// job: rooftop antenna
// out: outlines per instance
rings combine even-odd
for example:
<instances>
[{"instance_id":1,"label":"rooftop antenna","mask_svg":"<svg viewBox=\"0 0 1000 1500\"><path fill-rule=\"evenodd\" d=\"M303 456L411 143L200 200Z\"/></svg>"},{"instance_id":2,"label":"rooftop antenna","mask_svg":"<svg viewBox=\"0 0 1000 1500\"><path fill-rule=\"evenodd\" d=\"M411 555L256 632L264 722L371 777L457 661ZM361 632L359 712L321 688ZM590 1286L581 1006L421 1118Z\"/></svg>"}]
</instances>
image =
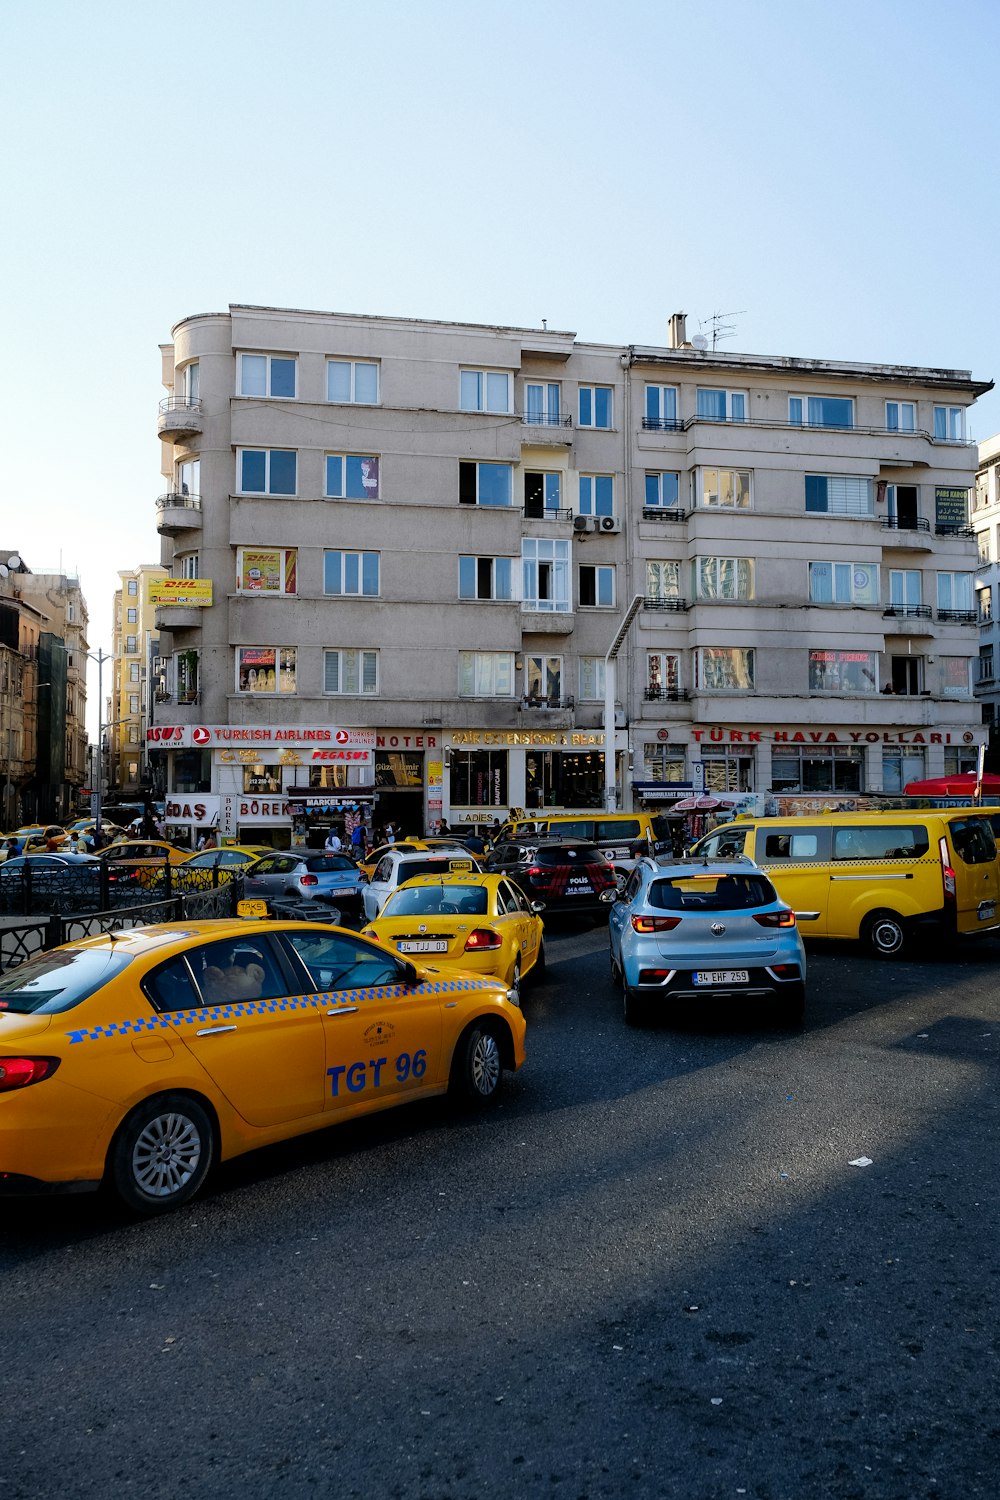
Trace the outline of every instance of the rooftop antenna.
<instances>
[{"instance_id":1,"label":"rooftop antenna","mask_svg":"<svg viewBox=\"0 0 1000 1500\"><path fill-rule=\"evenodd\" d=\"M720 340L733 337L736 332L736 325L726 321L744 314L746 310L738 310L731 312L714 312L707 322L707 332L711 340L711 348L714 353ZM701 323L702 328L706 325Z\"/></svg>"}]
</instances>

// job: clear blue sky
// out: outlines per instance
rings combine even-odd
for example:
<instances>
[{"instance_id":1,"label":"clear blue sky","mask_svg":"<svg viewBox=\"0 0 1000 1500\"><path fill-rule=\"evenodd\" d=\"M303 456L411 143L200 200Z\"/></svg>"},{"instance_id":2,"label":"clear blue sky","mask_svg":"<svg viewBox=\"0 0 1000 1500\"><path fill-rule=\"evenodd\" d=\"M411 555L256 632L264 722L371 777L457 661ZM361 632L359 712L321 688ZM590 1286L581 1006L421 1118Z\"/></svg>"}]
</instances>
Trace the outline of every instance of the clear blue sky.
<instances>
[{"instance_id":1,"label":"clear blue sky","mask_svg":"<svg viewBox=\"0 0 1000 1500\"><path fill-rule=\"evenodd\" d=\"M17 546L30 567L79 570L90 609L92 645L108 645L116 569L159 559L154 501L161 488L156 420L160 344L180 317L243 302L573 329L586 340L664 344L669 313L686 309L692 333L716 311L739 312L727 350L962 367L985 379L1000 375L997 309L1000 4L977 0L958 7L919 0L724 0L512 1L488 11L470 1L204 0L201 5L7 0L0 23L3 70L0 411L6 434L0 547ZM993 392L972 412L973 438L1000 430L1000 396Z\"/></svg>"}]
</instances>

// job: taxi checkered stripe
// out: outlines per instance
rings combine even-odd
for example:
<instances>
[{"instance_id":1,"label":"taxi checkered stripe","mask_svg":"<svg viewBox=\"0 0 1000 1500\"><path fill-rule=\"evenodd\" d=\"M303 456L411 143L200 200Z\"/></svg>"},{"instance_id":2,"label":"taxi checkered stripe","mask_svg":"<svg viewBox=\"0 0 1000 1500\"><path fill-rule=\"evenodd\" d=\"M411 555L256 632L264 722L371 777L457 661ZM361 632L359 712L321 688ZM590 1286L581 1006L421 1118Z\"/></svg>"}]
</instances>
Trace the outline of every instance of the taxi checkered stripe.
<instances>
[{"instance_id":1,"label":"taxi checkered stripe","mask_svg":"<svg viewBox=\"0 0 1000 1500\"><path fill-rule=\"evenodd\" d=\"M146 1033L155 1030L233 1020L262 1014L363 1004L396 998L398 986L376 986L368 988L248 1001L152 1016L67 1032L69 1043L97 1041ZM494 988L497 981L490 979L454 979L427 980L412 992L416 995L440 995Z\"/></svg>"}]
</instances>

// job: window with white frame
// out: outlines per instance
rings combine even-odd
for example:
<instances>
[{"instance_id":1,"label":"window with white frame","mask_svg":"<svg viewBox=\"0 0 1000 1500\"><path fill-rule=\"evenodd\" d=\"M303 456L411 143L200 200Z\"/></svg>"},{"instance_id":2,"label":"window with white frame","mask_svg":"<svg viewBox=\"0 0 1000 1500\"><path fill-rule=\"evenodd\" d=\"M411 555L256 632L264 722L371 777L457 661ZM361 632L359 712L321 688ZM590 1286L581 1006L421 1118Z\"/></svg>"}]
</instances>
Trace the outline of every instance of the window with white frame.
<instances>
[{"instance_id":1,"label":"window with white frame","mask_svg":"<svg viewBox=\"0 0 1000 1500\"><path fill-rule=\"evenodd\" d=\"M380 461L379 456L339 453L325 455L325 497L369 500L380 498Z\"/></svg>"},{"instance_id":2,"label":"window with white frame","mask_svg":"<svg viewBox=\"0 0 1000 1500\"><path fill-rule=\"evenodd\" d=\"M973 597L974 575L970 572L945 572L939 571L937 575L937 607L940 612L952 612L971 613L973 609Z\"/></svg>"},{"instance_id":3,"label":"window with white frame","mask_svg":"<svg viewBox=\"0 0 1000 1500\"><path fill-rule=\"evenodd\" d=\"M644 774L644 780L663 783L685 783L685 759L683 749L666 744L647 741L642 746Z\"/></svg>"},{"instance_id":4,"label":"window with white frame","mask_svg":"<svg viewBox=\"0 0 1000 1500\"><path fill-rule=\"evenodd\" d=\"M610 516L614 514L614 481L612 475L600 474L579 474L579 514L584 515Z\"/></svg>"},{"instance_id":5,"label":"window with white frame","mask_svg":"<svg viewBox=\"0 0 1000 1500\"><path fill-rule=\"evenodd\" d=\"M679 426L678 415L678 391L677 387L646 384L645 390L645 411L643 425L648 430L674 430Z\"/></svg>"},{"instance_id":6,"label":"window with white frame","mask_svg":"<svg viewBox=\"0 0 1000 1500\"><path fill-rule=\"evenodd\" d=\"M272 450L238 449L237 454L238 487L241 494L251 494L287 496L295 495L297 480L297 453L293 450Z\"/></svg>"},{"instance_id":7,"label":"window with white frame","mask_svg":"<svg viewBox=\"0 0 1000 1500\"><path fill-rule=\"evenodd\" d=\"M916 430L916 403L903 401L885 401L885 424L887 431L895 431L912 432Z\"/></svg>"},{"instance_id":8,"label":"window with white frame","mask_svg":"<svg viewBox=\"0 0 1000 1500\"><path fill-rule=\"evenodd\" d=\"M196 552L175 554L175 567L180 578L186 580L197 580L200 575L200 554Z\"/></svg>"},{"instance_id":9,"label":"window with white frame","mask_svg":"<svg viewBox=\"0 0 1000 1500\"><path fill-rule=\"evenodd\" d=\"M582 384L579 388L579 405L578 426L586 428L609 429L613 427L613 387Z\"/></svg>"},{"instance_id":10,"label":"window with white frame","mask_svg":"<svg viewBox=\"0 0 1000 1500\"><path fill-rule=\"evenodd\" d=\"M465 600L483 600L510 601L514 599L515 559L506 557L459 556L459 583L458 598Z\"/></svg>"},{"instance_id":11,"label":"window with white frame","mask_svg":"<svg viewBox=\"0 0 1000 1500\"><path fill-rule=\"evenodd\" d=\"M980 646L978 665L978 680L980 684L994 681L994 651L992 645Z\"/></svg>"},{"instance_id":12,"label":"window with white frame","mask_svg":"<svg viewBox=\"0 0 1000 1500\"><path fill-rule=\"evenodd\" d=\"M237 693L245 694L268 695L292 694L296 692L296 647L252 646L236 648Z\"/></svg>"},{"instance_id":13,"label":"window with white frame","mask_svg":"<svg viewBox=\"0 0 1000 1500\"><path fill-rule=\"evenodd\" d=\"M906 611L914 610L922 605L922 575L920 569L889 569L889 606L894 609Z\"/></svg>"},{"instance_id":14,"label":"window with white frame","mask_svg":"<svg viewBox=\"0 0 1000 1500\"><path fill-rule=\"evenodd\" d=\"M379 691L379 652L375 650L350 648L325 649L323 654L324 670L323 692L327 695L341 695L360 696L377 695Z\"/></svg>"},{"instance_id":15,"label":"window with white frame","mask_svg":"<svg viewBox=\"0 0 1000 1500\"><path fill-rule=\"evenodd\" d=\"M809 692L836 692L854 695L874 694L877 690L877 653L864 651L818 649L809 651Z\"/></svg>"},{"instance_id":16,"label":"window with white frame","mask_svg":"<svg viewBox=\"0 0 1000 1500\"><path fill-rule=\"evenodd\" d=\"M526 655L524 659L524 697L529 707L539 707L558 708L562 701L562 678L563 664L561 656Z\"/></svg>"},{"instance_id":17,"label":"window with white frame","mask_svg":"<svg viewBox=\"0 0 1000 1500\"><path fill-rule=\"evenodd\" d=\"M678 472L668 471L645 471L644 507L650 509L677 509L679 504L679 488L680 476Z\"/></svg>"},{"instance_id":18,"label":"window with white frame","mask_svg":"<svg viewBox=\"0 0 1000 1500\"><path fill-rule=\"evenodd\" d=\"M137 608L133 607L127 608L127 623L133 625L137 624ZM67 614L69 620L69 611L68 609Z\"/></svg>"},{"instance_id":19,"label":"window with white frame","mask_svg":"<svg viewBox=\"0 0 1000 1500\"><path fill-rule=\"evenodd\" d=\"M879 601L879 569L875 564L824 561L809 562L809 595L811 604L877 605Z\"/></svg>"},{"instance_id":20,"label":"window with white frame","mask_svg":"<svg viewBox=\"0 0 1000 1500\"><path fill-rule=\"evenodd\" d=\"M513 502L513 465L503 463L459 461L459 503L486 506L511 506Z\"/></svg>"},{"instance_id":21,"label":"window with white frame","mask_svg":"<svg viewBox=\"0 0 1000 1500\"><path fill-rule=\"evenodd\" d=\"M138 581L133 578L127 580L126 592L129 597L136 597L138 593Z\"/></svg>"},{"instance_id":22,"label":"window with white frame","mask_svg":"<svg viewBox=\"0 0 1000 1500\"><path fill-rule=\"evenodd\" d=\"M327 359L327 398L328 402L351 404L377 404L379 400L379 364L375 362Z\"/></svg>"},{"instance_id":23,"label":"window with white frame","mask_svg":"<svg viewBox=\"0 0 1000 1500\"><path fill-rule=\"evenodd\" d=\"M140 694L131 694L129 698L129 712L133 714L138 713L140 708Z\"/></svg>"},{"instance_id":24,"label":"window with white frame","mask_svg":"<svg viewBox=\"0 0 1000 1500\"><path fill-rule=\"evenodd\" d=\"M979 563L989 563L991 560L991 542L990 529L986 528L977 534L977 551Z\"/></svg>"},{"instance_id":25,"label":"window with white frame","mask_svg":"<svg viewBox=\"0 0 1000 1500\"><path fill-rule=\"evenodd\" d=\"M953 776L978 771L978 748L973 745L966 747L944 747L944 776ZM986 719L984 715L984 722L992 722Z\"/></svg>"},{"instance_id":26,"label":"window with white frame","mask_svg":"<svg viewBox=\"0 0 1000 1500\"><path fill-rule=\"evenodd\" d=\"M695 651L695 685L697 689L715 691L750 691L754 690L755 664L755 648L737 647L702 647Z\"/></svg>"},{"instance_id":27,"label":"window with white frame","mask_svg":"<svg viewBox=\"0 0 1000 1500\"><path fill-rule=\"evenodd\" d=\"M356 596L377 597L380 589L380 554L376 552L339 550L324 551L324 594L328 596Z\"/></svg>"},{"instance_id":28,"label":"window with white frame","mask_svg":"<svg viewBox=\"0 0 1000 1500\"><path fill-rule=\"evenodd\" d=\"M882 793L901 795L909 782L922 780L926 775L925 752L923 746L884 746L882 750Z\"/></svg>"},{"instance_id":29,"label":"window with white frame","mask_svg":"<svg viewBox=\"0 0 1000 1500\"><path fill-rule=\"evenodd\" d=\"M789 397L789 422L795 425L832 428L854 428L854 402L852 398L839 398L824 396L793 395Z\"/></svg>"},{"instance_id":30,"label":"window with white frame","mask_svg":"<svg viewBox=\"0 0 1000 1500\"><path fill-rule=\"evenodd\" d=\"M134 663L129 668L129 681L134 682L140 681L140 670L139 665Z\"/></svg>"},{"instance_id":31,"label":"window with white frame","mask_svg":"<svg viewBox=\"0 0 1000 1500\"><path fill-rule=\"evenodd\" d=\"M719 388L697 388L697 417L707 420L741 422L746 421L748 409L748 393L744 390L731 390Z\"/></svg>"},{"instance_id":32,"label":"window with white frame","mask_svg":"<svg viewBox=\"0 0 1000 1500\"><path fill-rule=\"evenodd\" d=\"M584 656L579 659L579 698L588 701L603 701L605 694L605 658L601 656Z\"/></svg>"},{"instance_id":33,"label":"window with white frame","mask_svg":"<svg viewBox=\"0 0 1000 1500\"><path fill-rule=\"evenodd\" d=\"M137 635L127 635L125 639L125 654L135 654L137 651Z\"/></svg>"},{"instance_id":34,"label":"window with white frame","mask_svg":"<svg viewBox=\"0 0 1000 1500\"><path fill-rule=\"evenodd\" d=\"M696 557L692 562L693 597L703 600L749 600L754 598L754 561L748 558L710 557Z\"/></svg>"},{"instance_id":35,"label":"window with white frame","mask_svg":"<svg viewBox=\"0 0 1000 1500\"><path fill-rule=\"evenodd\" d=\"M751 471L710 467L695 471L693 478L695 504L703 507L729 509L749 509L751 505L752 490L751 485Z\"/></svg>"},{"instance_id":36,"label":"window with white frame","mask_svg":"<svg viewBox=\"0 0 1000 1500\"><path fill-rule=\"evenodd\" d=\"M656 601L677 600L680 596L680 562L676 560L646 560L646 586L645 591L647 600Z\"/></svg>"},{"instance_id":37,"label":"window with white frame","mask_svg":"<svg viewBox=\"0 0 1000 1500\"><path fill-rule=\"evenodd\" d=\"M561 504L561 474L557 471L550 472L540 471L524 471L524 512L526 517L536 519L555 516L559 511Z\"/></svg>"},{"instance_id":38,"label":"window with white frame","mask_svg":"<svg viewBox=\"0 0 1000 1500\"><path fill-rule=\"evenodd\" d=\"M466 697L509 698L514 696L514 656L512 652L459 651L459 695Z\"/></svg>"},{"instance_id":39,"label":"window with white frame","mask_svg":"<svg viewBox=\"0 0 1000 1500\"><path fill-rule=\"evenodd\" d=\"M192 361L179 372L181 390L184 400L195 404L200 398L200 365L199 361Z\"/></svg>"},{"instance_id":40,"label":"window with white frame","mask_svg":"<svg viewBox=\"0 0 1000 1500\"><path fill-rule=\"evenodd\" d=\"M646 651L646 681L644 696L649 701L664 700L668 701L678 699L681 689L680 658L677 653L658 651Z\"/></svg>"},{"instance_id":41,"label":"window with white frame","mask_svg":"<svg viewBox=\"0 0 1000 1500\"><path fill-rule=\"evenodd\" d=\"M805 511L850 516L871 516L873 512L873 487L871 479L852 475L836 475L832 476L807 474L805 478Z\"/></svg>"},{"instance_id":42,"label":"window with white frame","mask_svg":"<svg viewBox=\"0 0 1000 1500\"><path fill-rule=\"evenodd\" d=\"M571 607L570 560L571 542L525 537L522 541L522 607L526 610L543 612L566 613Z\"/></svg>"},{"instance_id":43,"label":"window with white frame","mask_svg":"<svg viewBox=\"0 0 1000 1500\"><path fill-rule=\"evenodd\" d=\"M293 357L256 354L239 354L238 359L238 395L243 396L294 399L297 393L296 386L297 360Z\"/></svg>"},{"instance_id":44,"label":"window with white frame","mask_svg":"<svg viewBox=\"0 0 1000 1500\"><path fill-rule=\"evenodd\" d=\"M964 408L952 406L935 406L933 410L933 437L939 441L964 441L965 434L964 425Z\"/></svg>"},{"instance_id":45,"label":"window with white frame","mask_svg":"<svg viewBox=\"0 0 1000 1500\"><path fill-rule=\"evenodd\" d=\"M978 621L982 624L991 622L993 617L992 604L992 588L988 584L977 588L976 592Z\"/></svg>"},{"instance_id":46,"label":"window with white frame","mask_svg":"<svg viewBox=\"0 0 1000 1500\"><path fill-rule=\"evenodd\" d=\"M294 595L297 591L297 548L237 548L237 590L241 592L279 596Z\"/></svg>"},{"instance_id":47,"label":"window with white frame","mask_svg":"<svg viewBox=\"0 0 1000 1500\"><path fill-rule=\"evenodd\" d=\"M525 406L524 421L532 425L561 426L561 391L560 384L556 382L525 383Z\"/></svg>"},{"instance_id":48,"label":"window with white frame","mask_svg":"<svg viewBox=\"0 0 1000 1500\"><path fill-rule=\"evenodd\" d=\"M471 412L491 412L505 414L511 411L512 376L509 372L490 370L479 370L463 369L460 373L460 410Z\"/></svg>"},{"instance_id":49,"label":"window with white frame","mask_svg":"<svg viewBox=\"0 0 1000 1500\"><path fill-rule=\"evenodd\" d=\"M200 496L200 458L180 460L175 467L175 482L176 492L183 496Z\"/></svg>"},{"instance_id":50,"label":"window with white frame","mask_svg":"<svg viewBox=\"0 0 1000 1500\"><path fill-rule=\"evenodd\" d=\"M615 605L615 567L611 565L581 565L579 571L579 603L581 607L610 608Z\"/></svg>"}]
</instances>

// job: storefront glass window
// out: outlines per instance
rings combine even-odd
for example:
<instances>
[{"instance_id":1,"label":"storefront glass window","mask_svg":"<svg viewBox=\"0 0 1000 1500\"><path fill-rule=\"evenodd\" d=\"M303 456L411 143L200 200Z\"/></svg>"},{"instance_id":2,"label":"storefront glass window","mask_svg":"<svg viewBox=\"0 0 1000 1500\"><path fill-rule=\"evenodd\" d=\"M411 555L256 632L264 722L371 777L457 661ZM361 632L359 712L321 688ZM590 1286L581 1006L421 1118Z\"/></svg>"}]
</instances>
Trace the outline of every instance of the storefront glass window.
<instances>
[{"instance_id":1,"label":"storefront glass window","mask_svg":"<svg viewBox=\"0 0 1000 1500\"><path fill-rule=\"evenodd\" d=\"M740 792L753 790L753 753L742 754L719 747L701 746L701 756L704 766L704 786L706 792Z\"/></svg>"},{"instance_id":2,"label":"storefront glass window","mask_svg":"<svg viewBox=\"0 0 1000 1500\"><path fill-rule=\"evenodd\" d=\"M260 763L252 765L244 765L243 770L243 793L261 793L274 794L281 791L281 772L278 766L266 766Z\"/></svg>"},{"instance_id":3,"label":"storefront glass window","mask_svg":"<svg viewBox=\"0 0 1000 1500\"><path fill-rule=\"evenodd\" d=\"M864 782L864 751L859 747L830 746L805 748L800 746L774 745L772 752L771 790L790 792L857 792L862 790Z\"/></svg>"},{"instance_id":4,"label":"storefront glass window","mask_svg":"<svg viewBox=\"0 0 1000 1500\"><path fill-rule=\"evenodd\" d=\"M604 757L602 752L572 752L529 750L526 755L526 808L559 806L570 808L600 808L603 802L604 788Z\"/></svg>"},{"instance_id":5,"label":"storefront glass window","mask_svg":"<svg viewBox=\"0 0 1000 1500\"><path fill-rule=\"evenodd\" d=\"M449 800L452 805L474 807L495 807L506 806L508 799L507 752L491 750L456 750L451 751L450 786Z\"/></svg>"},{"instance_id":6,"label":"storefront glass window","mask_svg":"<svg viewBox=\"0 0 1000 1500\"><path fill-rule=\"evenodd\" d=\"M684 752L664 744L648 742L644 746L644 779L648 781L667 782L683 782L685 778Z\"/></svg>"},{"instance_id":7,"label":"storefront glass window","mask_svg":"<svg viewBox=\"0 0 1000 1500\"><path fill-rule=\"evenodd\" d=\"M925 779L925 759L923 747L900 746L898 747L884 747L882 753L882 767L883 791L889 793L902 794L906 785L912 781Z\"/></svg>"}]
</instances>

